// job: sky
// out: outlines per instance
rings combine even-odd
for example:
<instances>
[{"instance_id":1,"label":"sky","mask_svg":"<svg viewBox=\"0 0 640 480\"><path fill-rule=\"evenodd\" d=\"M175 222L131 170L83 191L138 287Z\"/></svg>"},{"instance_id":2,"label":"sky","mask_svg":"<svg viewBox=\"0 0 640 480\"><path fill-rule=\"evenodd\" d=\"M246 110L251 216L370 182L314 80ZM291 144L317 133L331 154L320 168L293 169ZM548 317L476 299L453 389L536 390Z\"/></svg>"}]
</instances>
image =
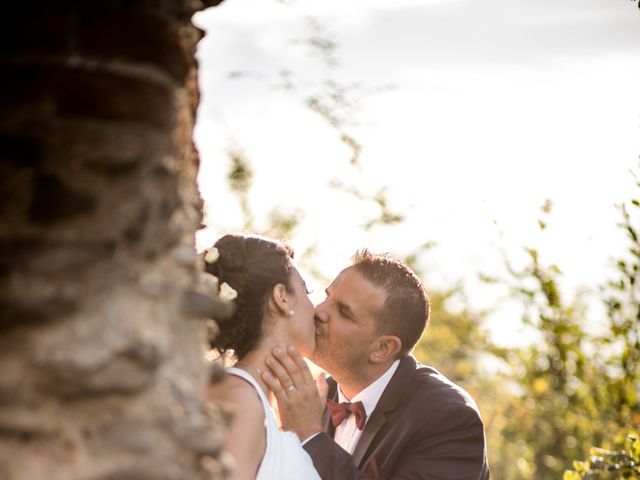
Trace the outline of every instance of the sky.
<instances>
[{"instance_id":1,"label":"sky","mask_svg":"<svg viewBox=\"0 0 640 480\"><path fill-rule=\"evenodd\" d=\"M478 272L499 276L503 270L501 248L517 262L522 260L522 246L538 247L544 262L557 264L563 272L563 286L569 294L582 286L593 286L611 274L611 257L624 249L624 235L616 226L620 218L615 206L637 194L633 176L640 152L640 12L635 3L627 0L389 0L319 1L227 0L218 7L196 14L193 22L206 32L197 52L201 98L194 138L201 157L200 190L206 204L208 229L198 234L199 249L213 242L219 235L241 228L239 211L220 172L228 169L228 148L242 148L256 172L251 203L258 215L276 207L285 211L300 210L305 216L292 245L299 252L317 244L316 266L330 279L338 273L358 247L403 254L427 240L436 243L420 262L426 288L445 289L462 280L472 305L482 309L495 303L497 296L478 281ZM321 91L327 78L354 87L348 94L358 107L350 110L348 130L363 146L360 172L349 164L350 152L338 138L334 129L303 105L305 96ZM407 215L403 225L390 229L362 230L364 220L375 213L373 207L327 186L332 179L353 183L369 194L385 187L392 208ZM486 320L495 342L509 344L526 337L514 310L505 305ZM335 41L334 64L302 40L314 35ZM549 199L553 203L544 233L537 227L541 207ZM280 89L282 70L290 71L295 90Z\"/></svg>"}]
</instances>

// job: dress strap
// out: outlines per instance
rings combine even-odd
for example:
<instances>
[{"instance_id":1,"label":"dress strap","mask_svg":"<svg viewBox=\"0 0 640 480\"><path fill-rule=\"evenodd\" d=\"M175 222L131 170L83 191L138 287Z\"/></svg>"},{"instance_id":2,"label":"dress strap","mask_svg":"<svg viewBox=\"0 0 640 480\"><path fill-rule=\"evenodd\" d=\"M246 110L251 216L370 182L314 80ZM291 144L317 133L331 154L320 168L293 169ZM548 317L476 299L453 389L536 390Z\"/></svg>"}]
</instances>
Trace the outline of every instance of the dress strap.
<instances>
[{"instance_id":1,"label":"dress strap","mask_svg":"<svg viewBox=\"0 0 640 480\"><path fill-rule=\"evenodd\" d=\"M241 378L251 384L257 392L265 408L270 410L271 406L264 392L253 376L245 370L235 367L231 367L226 369L227 373Z\"/></svg>"}]
</instances>

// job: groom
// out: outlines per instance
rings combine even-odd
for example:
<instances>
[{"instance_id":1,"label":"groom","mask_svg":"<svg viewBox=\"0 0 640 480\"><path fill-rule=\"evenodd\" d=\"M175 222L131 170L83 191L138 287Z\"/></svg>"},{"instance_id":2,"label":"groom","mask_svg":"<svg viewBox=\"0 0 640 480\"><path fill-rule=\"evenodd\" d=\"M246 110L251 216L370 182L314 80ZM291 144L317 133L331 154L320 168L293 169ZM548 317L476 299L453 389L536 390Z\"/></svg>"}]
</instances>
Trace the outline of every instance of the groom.
<instances>
[{"instance_id":1,"label":"groom","mask_svg":"<svg viewBox=\"0 0 640 480\"><path fill-rule=\"evenodd\" d=\"M323 479L360 479L375 478L448 479L483 480L489 477L483 426L476 404L468 394L433 368L419 364L410 353L425 329L429 319L429 302L419 279L407 266L385 255L376 255L365 250L355 254L352 265L341 272L326 290L327 298L316 307L316 348L312 361L330 373L327 409L318 403L315 386L298 353L290 347L288 354L277 349L267 363L273 375L262 376L276 395L283 428L298 435Z\"/></svg>"}]
</instances>

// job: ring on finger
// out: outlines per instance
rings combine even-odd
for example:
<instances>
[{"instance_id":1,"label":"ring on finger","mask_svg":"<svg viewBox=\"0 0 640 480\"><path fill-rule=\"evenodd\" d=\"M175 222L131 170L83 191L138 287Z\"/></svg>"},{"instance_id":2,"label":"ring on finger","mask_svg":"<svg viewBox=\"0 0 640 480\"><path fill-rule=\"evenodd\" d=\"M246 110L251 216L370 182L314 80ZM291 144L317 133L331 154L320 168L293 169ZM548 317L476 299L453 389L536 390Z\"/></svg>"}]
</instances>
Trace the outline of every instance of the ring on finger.
<instances>
[{"instance_id":1,"label":"ring on finger","mask_svg":"<svg viewBox=\"0 0 640 480\"><path fill-rule=\"evenodd\" d=\"M295 385L292 384L285 388L286 391L289 392L296 389Z\"/></svg>"}]
</instances>

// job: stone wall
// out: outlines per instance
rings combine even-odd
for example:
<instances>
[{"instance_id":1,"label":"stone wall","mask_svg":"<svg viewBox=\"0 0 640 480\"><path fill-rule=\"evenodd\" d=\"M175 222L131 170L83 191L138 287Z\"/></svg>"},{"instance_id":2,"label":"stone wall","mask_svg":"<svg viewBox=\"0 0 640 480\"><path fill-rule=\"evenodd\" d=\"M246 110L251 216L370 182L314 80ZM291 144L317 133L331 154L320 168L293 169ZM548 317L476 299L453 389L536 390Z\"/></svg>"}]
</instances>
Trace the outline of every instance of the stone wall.
<instances>
[{"instance_id":1,"label":"stone wall","mask_svg":"<svg viewBox=\"0 0 640 480\"><path fill-rule=\"evenodd\" d=\"M212 288L198 276L202 260L193 252L194 234L200 223L201 204L196 187L198 157L192 143L192 129L198 100L194 51L201 34L189 21L195 10L221 2L193 0L92 0L44 1L12 0L0 17L0 478L4 480L69 480L222 478L220 446L223 433L219 412L203 408L202 391L208 376L202 356L205 345L204 317L220 306L208 296Z\"/></svg>"}]
</instances>

